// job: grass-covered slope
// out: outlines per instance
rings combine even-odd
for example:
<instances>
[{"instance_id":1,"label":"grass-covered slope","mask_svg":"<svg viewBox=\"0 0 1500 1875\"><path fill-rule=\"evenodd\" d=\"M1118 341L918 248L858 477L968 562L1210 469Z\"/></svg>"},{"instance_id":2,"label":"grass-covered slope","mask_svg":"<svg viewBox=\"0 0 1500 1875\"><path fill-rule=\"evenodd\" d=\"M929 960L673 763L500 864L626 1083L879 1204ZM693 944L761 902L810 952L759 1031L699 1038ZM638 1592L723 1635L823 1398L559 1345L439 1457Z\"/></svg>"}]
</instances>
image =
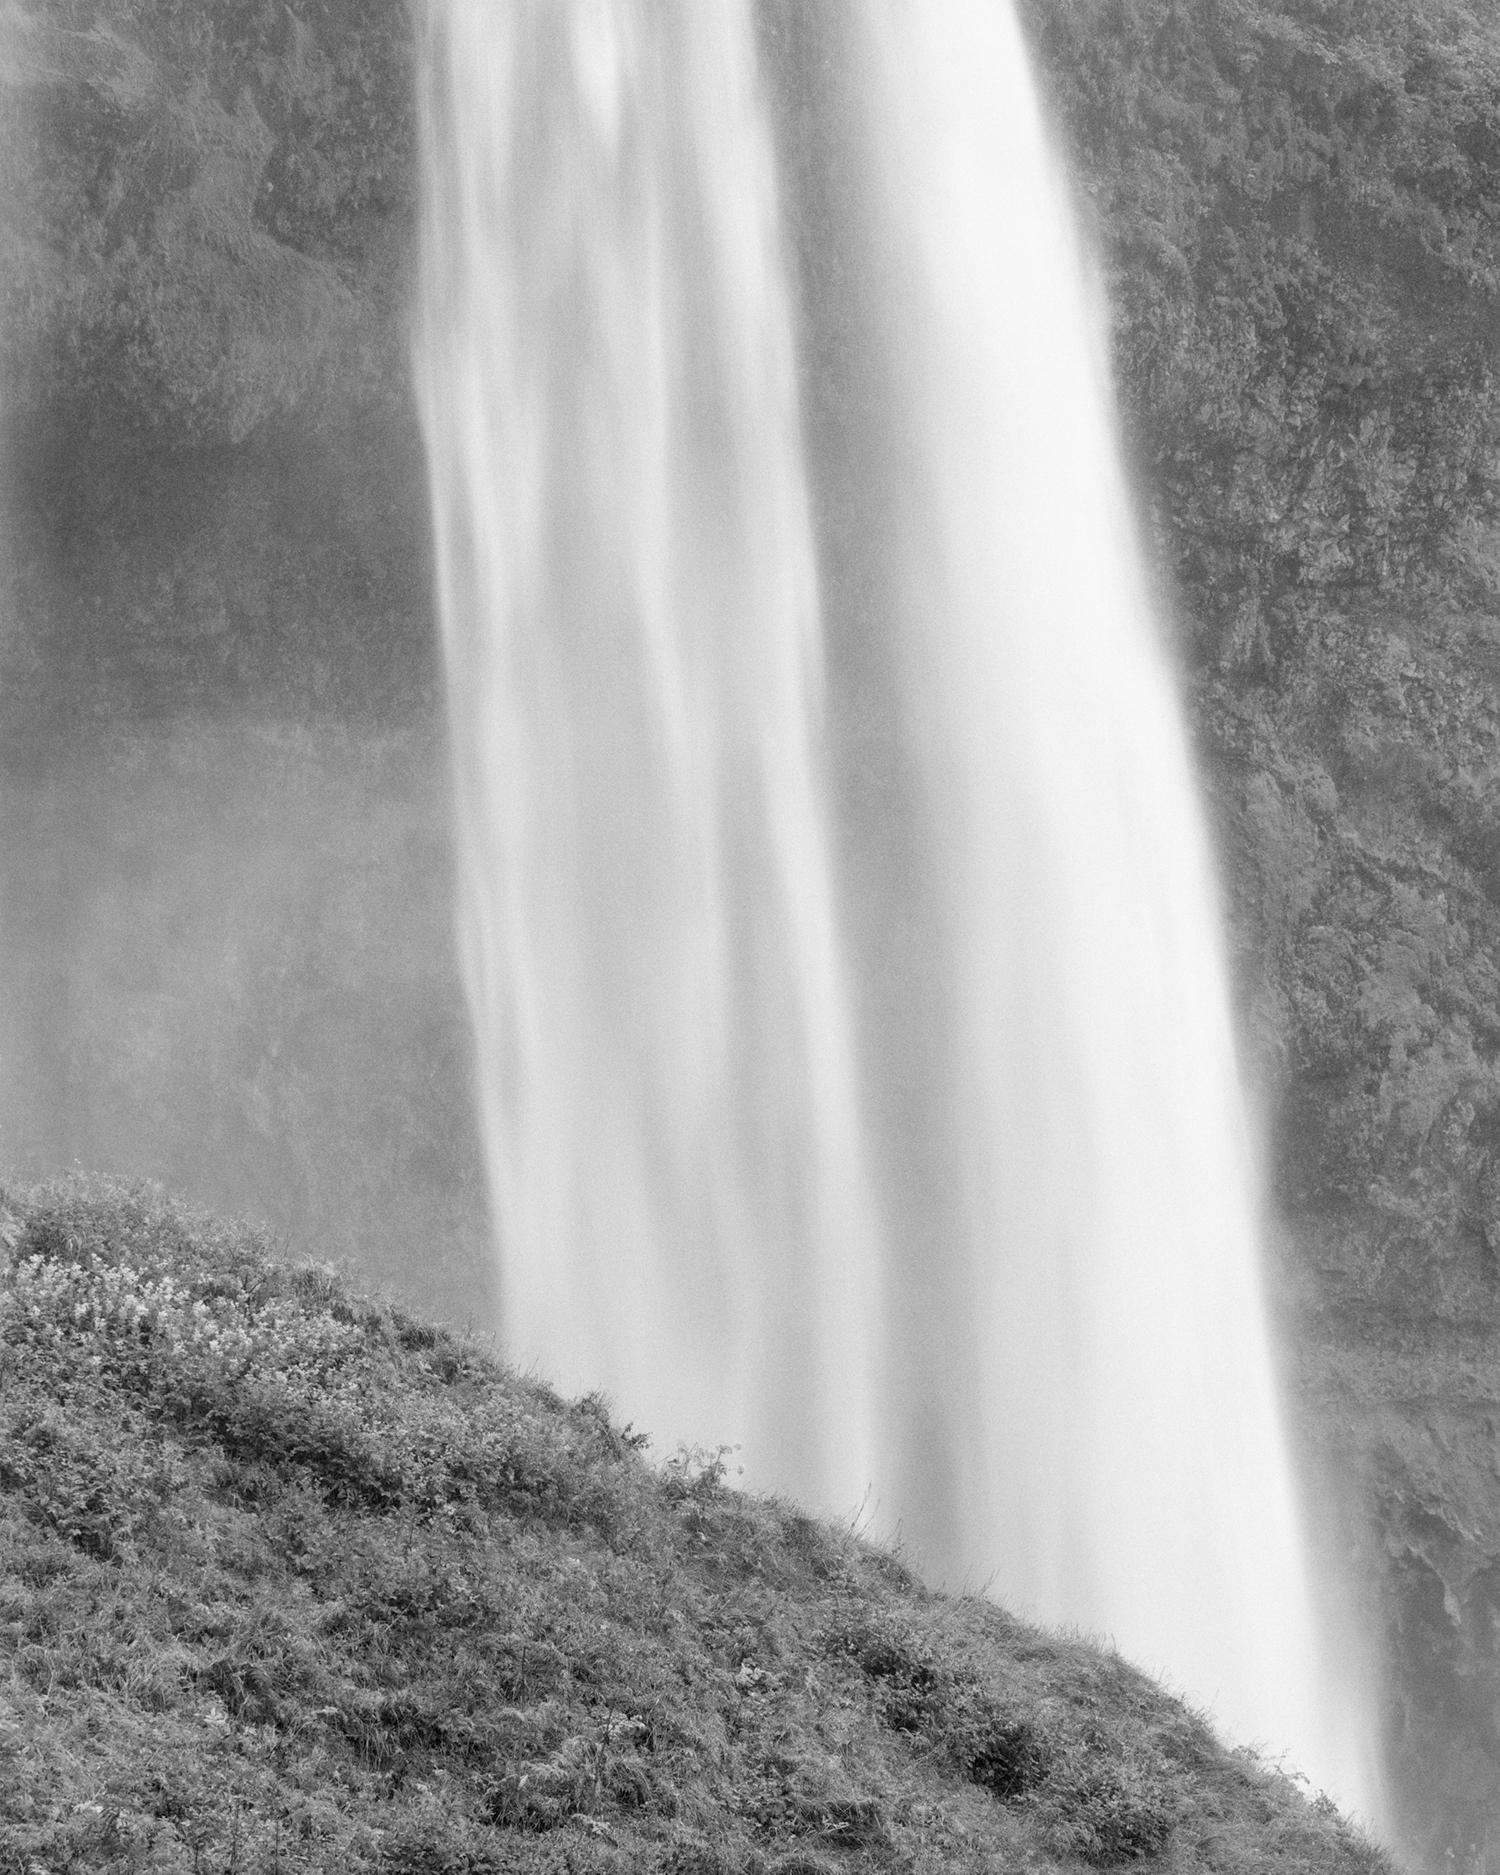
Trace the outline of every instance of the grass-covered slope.
<instances>
[{"instance_id":1,"label":"grass-covered slope","mask_svg":"<svg viewBox=\"0 0 1500 1875\"><path fill-rule=\"evenodd\" d=\"M1142 1859L1182 1869L1380 1871L1385 1860L1291 1779L1217 1743L1203 1723L1115 1655L1024 1627L989 1602L928 1594L893 1558L788 1506L727 1489L721 1459L683 1454L657 1468L596 1398L568 1404L464 1340L352 1295L328 1270L279 1266L253 1234L189 1216L151 1196L96 1187L10 1197L0 1228L0 1869L399 1870L427 1875L500 1869L721 1871L1107 1866Z\"/></svg>"}]
</instances>

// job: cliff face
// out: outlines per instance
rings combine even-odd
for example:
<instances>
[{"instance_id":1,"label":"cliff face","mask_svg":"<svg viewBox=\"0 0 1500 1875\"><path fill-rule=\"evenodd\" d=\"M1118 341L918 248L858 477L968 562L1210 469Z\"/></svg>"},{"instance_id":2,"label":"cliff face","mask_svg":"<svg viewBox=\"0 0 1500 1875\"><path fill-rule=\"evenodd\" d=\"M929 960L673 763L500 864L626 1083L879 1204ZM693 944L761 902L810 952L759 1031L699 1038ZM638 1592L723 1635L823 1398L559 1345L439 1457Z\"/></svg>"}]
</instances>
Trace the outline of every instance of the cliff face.
<instances>
[{"instance_id":1,"label":"cliff face","mask_svg":"<svg viewBox=\"0 0 1500 1875\"><path fill-rule=\"evenodd\" d=\"M42 0L0 11L0 357L6 414L8 547L0 662L7 825L0 844L8 1088L0 1102L7 1157L148 1170L396 1273L416 1243L457 1245L428 1290L460 1312L482 1281L483 1213L447 915L446 796L420 457L405 362L412 198L408 14L395 0L198 5L192 0ZM1249 1048L1266 1095L1279 1239L1276 1275L1307 1448L1389 1655L1392 1764L1413 1841L1436 1861L1477 1868L1500 1833L1500 529L1496 508L1500 254L1500 26L1477 0L1029 0L1027 15L1107 264L1126 434L1178 630L1222 844Z\"/></svg>"},{"instance_id":2,"label":"cliff face","mask_svg":"<svg viewBox=\"0 0 1500 1875\"><path fill-rule=\"evenodd\" d=\"M406 309L412 220L409 18L401 4L56 3L0 10L0 394L5 412L5 547L0 603L0 950L8 960L0 1003L0 1137L12 1167L83 1163L158 1177L404 1283L460 1319L484 1313L491 1295L481 1172L470 1107L467 1028L452 957L447 793L421 448L408 386Z\"/></svg>"},{"instance_id":3,"label":"cliff face","mask_svg":"<svg viewBox=\"0 0 1500 1875\"><path fill-rule=\"evenodd\" d=\"M1500 23L1481 5L1035 0L1030 17L1107 253L1126 426L1178 598L1182 644L1223 848L1249 1038L1270 1106L1274 1195L1283 1233L1278 1277L1305 1428L1326 1480L1344 1480L1341 1533L1379 1615L1391 1679L1390 1739L1397 1794L1417 1847L1454 1867L1492 1866L1500 1836L1500 609L1495 357L1500 330Z\"/></svg>"},{"instance_id":4,"label":"cliff face","mask_svg":"<svg viewBox=\"0 0 1500 1875\"><path fill-rule=\"evenodd\" d=\"M43 7L7 7L0 44L8 101L5 338L12 402L49 417L62 402L96 423L109 419L150 430L159 444L246 439L276 414L298 410L319 393L340 403L399 399L411 155L408 25L399 5L308 4L297 10L259 0L233 0L208 12L180 0L57 0Z\"/></svg>"},{"instance_id":5,"label":"cliff face","mask_svg":"<svg viewBox=\"0 0 1500 1875\"><path fill-rule=\"evenodd\" d=\"M407 371L412 186L409 22L402 6L281 5L61 4L0 13L0 76L7 104L0 173L0 350L15 561L8 692L44 709L156 711L199 704L405 717L434 691L422 472ZM85 625L80 616L107 592L108 615Z\"/></svg>"}]
</instances>

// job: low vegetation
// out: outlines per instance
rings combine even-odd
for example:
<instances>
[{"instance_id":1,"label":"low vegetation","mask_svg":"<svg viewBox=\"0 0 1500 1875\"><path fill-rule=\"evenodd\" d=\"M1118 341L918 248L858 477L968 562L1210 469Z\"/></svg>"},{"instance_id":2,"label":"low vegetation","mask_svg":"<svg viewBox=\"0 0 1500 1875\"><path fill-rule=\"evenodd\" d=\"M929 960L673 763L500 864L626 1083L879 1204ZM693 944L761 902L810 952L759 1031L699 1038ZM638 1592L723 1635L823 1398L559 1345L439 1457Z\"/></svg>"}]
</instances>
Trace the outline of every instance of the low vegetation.
<instances>
[{"instance_id":1,"label":"low vegetation","mask_svg":"<svg viewBox=\"0 0 1500 1875\"><path fill-rule=\"evenodd\" d=\"M890 1555L790 1507L728 1488L724 1455L683 1452L659 1467L597 1397L566 1403L470 1341L353 1294L330 1269L279 1265L255 1233L195 1217L141 1190L77 1186L9 1196L0 1222L0 1875L103 1868L209 1871L382 1870L439 1875L518 1869L825 1875L844 1867L1036 1868L1154 1862L1173 1869L1383 1872L1386 1860L1292 1777L1218 1743L1202 1721L1111 1652L1023 1626L987 1600L930 1594Z\"/></svg>"}]
</instances>

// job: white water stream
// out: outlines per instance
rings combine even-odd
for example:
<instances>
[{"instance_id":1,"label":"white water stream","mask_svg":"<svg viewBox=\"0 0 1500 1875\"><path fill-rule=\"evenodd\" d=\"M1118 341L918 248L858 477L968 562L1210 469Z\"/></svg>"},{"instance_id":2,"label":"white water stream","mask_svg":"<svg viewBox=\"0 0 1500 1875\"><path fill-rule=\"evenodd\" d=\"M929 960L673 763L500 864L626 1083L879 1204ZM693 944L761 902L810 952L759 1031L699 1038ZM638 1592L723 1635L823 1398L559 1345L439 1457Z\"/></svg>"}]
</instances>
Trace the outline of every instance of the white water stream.
<instances>
[{"instance_id":1,"label":"white water stream","mask_svg":"<svg viewBox=\"0 0 1500 1875\"><path fill-rule=\"evenodd\" d=\"M510 1350L568 1389L602 1388L658 1442L741 1443L750 1480L850 1512L863 1498L935 1568L1041 1618L1092 1628L1349 1801L1371 1808L1364 1738L1321 1661L1260 1293L1256 1209L1210 863L1173 682L1148 606L1112 434L1099 335L1015 22L999 0L828 0L819 34L839 82L798 90L799 25L738 0L434 0L423 17L423 295L418 343L456 763L464 947ZM768 70L783 99L838 110L835 160L803 162L793 209L778 175ZM833 214L857 261L818 284L817 215ZM816 378L819 347L860 360L848 396Z\"/></svg>"}]
</instances>

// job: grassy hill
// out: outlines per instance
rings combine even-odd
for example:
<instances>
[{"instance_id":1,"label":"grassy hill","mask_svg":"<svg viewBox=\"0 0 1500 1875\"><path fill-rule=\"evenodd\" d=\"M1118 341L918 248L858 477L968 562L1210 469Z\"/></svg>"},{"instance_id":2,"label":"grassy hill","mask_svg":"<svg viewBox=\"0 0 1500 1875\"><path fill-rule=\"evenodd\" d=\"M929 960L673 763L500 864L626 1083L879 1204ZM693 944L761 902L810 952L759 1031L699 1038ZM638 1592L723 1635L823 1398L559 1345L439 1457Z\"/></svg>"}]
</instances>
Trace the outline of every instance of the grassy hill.
<instances>
[{"instance_id":1,"label":"grassy hill","mask_svg":"<svg viewBox=\"0 0 1500 1875\"><path fill-rule=\"evenodd\" d=\"M847 1867L1033 1869L1146 1862L1174 1869L1382 1872L1386 1859L1288 1775L1217 1742L1203 1721L1111 1652L1021 1625L989 1601L930 1594L893 1557L786 1504L729 1489L724 1454L683 1453L658 1466L597 1397L566 1403L463 1338L352 1294L329 1269L279 1265L255 1233L192 1215L140 1190L83 1186L8 1197L0 1216L0 1870L364 1870L461 1875L504 1869L820 1875Z\"/></svg>"}]
</instances>

